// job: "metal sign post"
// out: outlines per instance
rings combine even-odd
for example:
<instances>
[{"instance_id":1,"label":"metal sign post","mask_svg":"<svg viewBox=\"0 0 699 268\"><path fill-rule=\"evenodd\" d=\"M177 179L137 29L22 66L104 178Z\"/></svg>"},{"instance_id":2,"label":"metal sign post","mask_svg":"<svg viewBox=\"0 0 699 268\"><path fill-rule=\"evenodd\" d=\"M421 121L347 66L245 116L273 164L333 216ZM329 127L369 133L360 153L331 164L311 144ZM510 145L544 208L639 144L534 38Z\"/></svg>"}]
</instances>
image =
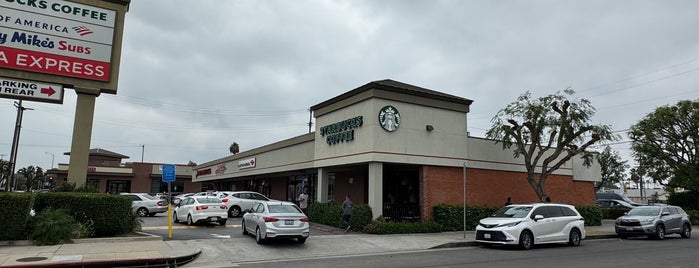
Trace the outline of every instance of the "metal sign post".
<instances>
[{"instance_id":1,"label":"metal sign post","mask_svg":"<svg viewBox=\"0 0 699 268\"><path fill-rule=\"evenodd\" d=\"M163 164L162 167L162 181L168 183L168 213L168 238L171 239L172 237L172 221L173 223L172 215L173 215L172 211L171 198L172 198L171 193L171 182L175 182L175 165L171 164Z\"/></svg>"}]
</instances>

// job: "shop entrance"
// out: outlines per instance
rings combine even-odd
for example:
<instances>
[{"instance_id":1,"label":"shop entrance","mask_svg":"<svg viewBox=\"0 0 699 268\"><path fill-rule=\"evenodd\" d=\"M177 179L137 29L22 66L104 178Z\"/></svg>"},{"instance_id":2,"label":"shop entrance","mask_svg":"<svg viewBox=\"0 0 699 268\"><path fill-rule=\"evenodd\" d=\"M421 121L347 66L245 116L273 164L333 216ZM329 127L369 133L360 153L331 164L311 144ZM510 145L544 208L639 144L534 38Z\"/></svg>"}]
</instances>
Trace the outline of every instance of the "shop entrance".
<instances>
[{"instance_id":1,"label":"shop entrance","mask_svg":"<svg viewBox=\"0 0 699 268\"><path fill-rule=\"evenodd\" d=\"M413 165L404 165L384 164L383 183L383 196L384 200L383 211L383 215L386 220L393 221L420 221L420 203L419 196L420 191L419 174L419 166Z\"/></svg>"}]
</instances>

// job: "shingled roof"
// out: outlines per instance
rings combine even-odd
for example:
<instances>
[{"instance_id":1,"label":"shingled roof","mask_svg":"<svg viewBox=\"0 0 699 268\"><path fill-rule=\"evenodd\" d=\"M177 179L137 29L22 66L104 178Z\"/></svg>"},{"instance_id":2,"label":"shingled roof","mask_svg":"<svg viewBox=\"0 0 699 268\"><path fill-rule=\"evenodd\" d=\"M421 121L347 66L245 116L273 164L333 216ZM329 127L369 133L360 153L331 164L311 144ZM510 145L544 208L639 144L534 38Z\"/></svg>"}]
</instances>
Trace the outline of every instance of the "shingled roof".
<instances>
[{"instance_id":1,"label":"shingled roof","mask_svg":"<svg viewBox=\"0 0 699 268\"><path fill-rule=\"evenodd\" d=\"M129 157L125 155L119 154L114 152L99 148L94 148L89 150L89 155L92 156L102 156L116 158L124 159L128 159ZM70 155L70 152L65 152L64 155Z\"/></svg>"},{"instance_id":2,"label":"shingled roof","mask_svg":"<svg viewBox=\"0 0 699 268\"><path fill-rule=\"evenodd\" d=\"M467 105L469 105L473 102L472 100L452 95L432 90L388 79L383 80L373 81L357 88L335 97L310 107L312 110L316 110L342 100L372 89L378 89L393 92L414 95L451 102Z\"/></svg>"}]
</instances>

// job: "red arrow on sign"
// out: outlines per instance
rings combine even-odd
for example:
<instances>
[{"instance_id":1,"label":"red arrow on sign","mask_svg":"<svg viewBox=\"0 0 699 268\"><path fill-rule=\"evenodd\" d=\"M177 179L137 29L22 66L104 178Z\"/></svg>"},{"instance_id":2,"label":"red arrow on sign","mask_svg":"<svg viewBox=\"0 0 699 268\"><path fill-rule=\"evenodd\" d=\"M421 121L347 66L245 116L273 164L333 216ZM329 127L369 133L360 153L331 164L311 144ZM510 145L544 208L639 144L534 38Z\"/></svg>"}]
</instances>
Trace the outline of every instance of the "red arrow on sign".
<instances>
[{"instance_id":1,"label":"red arrow on sign","mask_svg":"<svg viewBox=\"0 0 699 268\"><path fill-rule=\"evenodd\" d=\"M43 94L47 94L49 97L55 93L57 92L53 89L53 88L49 86L48 88L41 88L41 91L39 91Z\"/></svg>"}]
</instances>

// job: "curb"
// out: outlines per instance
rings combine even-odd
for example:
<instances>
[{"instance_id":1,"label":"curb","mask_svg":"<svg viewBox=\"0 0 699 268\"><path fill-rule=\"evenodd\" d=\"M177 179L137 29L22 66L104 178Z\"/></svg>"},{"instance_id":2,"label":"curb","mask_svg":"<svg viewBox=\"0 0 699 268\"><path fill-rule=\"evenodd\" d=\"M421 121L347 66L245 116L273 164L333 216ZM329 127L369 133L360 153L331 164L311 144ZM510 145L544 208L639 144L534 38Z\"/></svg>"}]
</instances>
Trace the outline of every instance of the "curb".
<instances>
[{"instance_id":1,"label":"curb","mask_svg":"<svg viewBox=\"0 0 699 268\"><path fill-rule=\"evenodd\" d=\"M440 249L451 248L468 247L472 247L482 245L478 242L474 241L468 241L464 242L455 242L447 243L429 248L430 249ZM614 238L618 238L618 235L614 234L607 234L605 235L594 235L588 236L584 239L586 240L607 239Z\"/></svg>"},{"instance_id":2,"label":"curb","mask_svg":"<svg viewBox=\"0 0 699 268\"><path fill-rule=\"evenodd\" d=\"M178 267L186 264L196 259L201 253L201 249L198 249L194 254L176 257L169 257L146 259L118 260L103 261L77 262L46 263L34 264L37 266L27 265L17 265L3 266L3 268L15 268L38 267L61 267L65 268L80 267L84 268L101 267Z\"/></svg>"}]
</instances>

